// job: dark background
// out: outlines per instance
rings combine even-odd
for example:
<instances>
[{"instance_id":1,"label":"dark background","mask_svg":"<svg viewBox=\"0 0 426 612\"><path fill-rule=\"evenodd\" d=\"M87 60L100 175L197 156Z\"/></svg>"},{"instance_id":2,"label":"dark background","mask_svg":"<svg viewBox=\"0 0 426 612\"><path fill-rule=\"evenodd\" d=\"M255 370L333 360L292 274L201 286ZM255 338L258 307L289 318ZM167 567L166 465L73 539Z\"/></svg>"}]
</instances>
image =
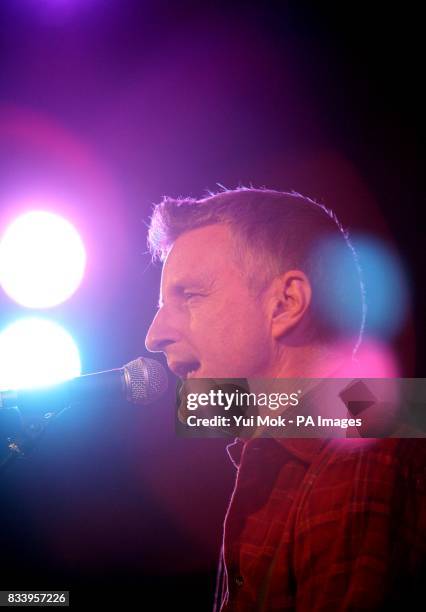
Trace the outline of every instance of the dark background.
<instances>
[{"instance_id":1,"label":"dark background","mask_svg":"<svg viewBox=\"0 0 426 612\"><path fill-rule=\"evenodd\" d=\"M159 0L3 0L1 4L0 81L0 230L35 197L72 219L83 235L88 251L88 270L79 291L66 303L44 313L67 326L78 342L85 372L116 367L145 352L143 341L157 301L159 268L151 266L145 245L147 221L153 204L165 194L199 196L219 186L255 185L302 192L334 208L345 227L380 238L399 255L406 271L411 307L402 326L387 341L398 355L403 376L425 376L423 268L424 147L423 134L423 21L410 3L381 9L359 3L338 6L290 2L166 2ZM167 398L143 411L120 406L106 414L101 405L75 409L55 421L31 456L10 467L1 477L1 589L70 589L73 608L85 602L121 603L123 609L162 607L169 601L188 610L210 610L222 520L232 486L233 470L224 452L225 440L183 440L175 437L173 405L173 377ZM1 293L0 325L27 313ZM394 301L385 304L391 313Z\"/></svg>"}]
</instances>

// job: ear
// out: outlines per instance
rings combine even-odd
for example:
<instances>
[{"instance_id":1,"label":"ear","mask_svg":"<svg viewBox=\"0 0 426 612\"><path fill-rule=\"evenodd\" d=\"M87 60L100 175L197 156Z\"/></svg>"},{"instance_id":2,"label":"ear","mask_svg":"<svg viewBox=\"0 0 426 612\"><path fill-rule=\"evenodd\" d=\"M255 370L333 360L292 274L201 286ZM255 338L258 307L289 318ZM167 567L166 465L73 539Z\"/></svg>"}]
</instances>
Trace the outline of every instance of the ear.
<instances>
[{"instance_id":1,"label":"ear","mask_svg":"<svg viewBox=\"0 0 426 612\"><path fill-rule=\"evenodd\" d=\"M306 275L301 270L290 270L273 280L270 305L271 321L271 330L274 338L278 339L293 329L299 324L306 312L311 302L312 291L310 283Z\"/></svg>"}]
</instances>

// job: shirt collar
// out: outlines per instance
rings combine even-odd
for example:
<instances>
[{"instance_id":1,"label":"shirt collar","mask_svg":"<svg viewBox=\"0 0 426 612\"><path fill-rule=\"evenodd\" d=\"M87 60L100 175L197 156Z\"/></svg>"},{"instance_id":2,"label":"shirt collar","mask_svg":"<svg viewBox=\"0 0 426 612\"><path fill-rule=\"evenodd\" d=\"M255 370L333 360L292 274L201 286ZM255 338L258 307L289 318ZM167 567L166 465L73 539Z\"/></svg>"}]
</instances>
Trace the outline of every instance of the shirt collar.
<instances>
[{"instance_id":1,"label":"shirt collar","mask_svg":"<svg viewBox=\"0 0 426 612\"><path fill-rule=\"evenodd\" d=\"M233 443L229 444L226 449L232 463L237 469L240 465L243 449L256 448L265 444L271 445L271 443L275 444L277 449L284 449L288 453L303 462L309 465L318 455L321 449L330 441L326 438L255 438L248 440L244 440L240 438L236 438ZM267 441L266 443L261 441Z\"/></svg>"}]
</instances>

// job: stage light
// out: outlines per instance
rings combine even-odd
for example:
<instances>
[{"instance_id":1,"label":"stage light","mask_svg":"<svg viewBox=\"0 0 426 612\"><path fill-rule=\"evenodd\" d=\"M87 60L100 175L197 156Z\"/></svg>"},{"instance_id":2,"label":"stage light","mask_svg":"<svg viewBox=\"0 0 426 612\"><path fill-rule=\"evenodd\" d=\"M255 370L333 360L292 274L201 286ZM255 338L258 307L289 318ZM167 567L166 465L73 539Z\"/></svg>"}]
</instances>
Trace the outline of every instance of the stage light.
<instances>
[{"instance_id":1,"label":"stage light","mask_svg":"<svg viewBox=\"0 0 426 612\"><path fill-rule=\"evenodd\" d=\"M46 308L54 306L68 299L78 287L82 279L86 261L85 249L79 234L70 222L54 213L43 211L31 211L20 216L8 226L0 243L0 284L11 299L28 308Z\"/></svg>"},{"instance_id":2,"label":"stage light","mask_svg":"<svg viewBox=\"0 0 426 612\"><path fill-rule=\"evenodd\" d=\"M409 288L402 264L396 254L383 242L368 236L361 236L352 239L363 280L366 309L365 331L367 335L379 339L389 339L399 331L406 317L409 300ZM362 321L360 277L355 273L354 256L344 241L332 239L320 244L314 252L312 258L317 268L317 276L323 280L321 287L317 288L316 301L324 319L349 337L355 337Z\"/></svg>"},{"instance_id":3,"label":"stage light","mask_svg":"<svg viewBox=\"0 0 426 612\"><path fill-rule=\"evenodd\" d=\"M355 239L355 244L365 284L367 309L366 330L369 335L378 338L388 339L398 333L406 318L410 297L409 283L401 261L397 254L383 242L369 236L360 236Z\"/></svg>"},{"instance_id":4,"label":"stage light","mask_svg":"<svg viewBox=\"0 0 426 612\"><path fill-rule=\"evenodd\" d=\"M81 371L81 363L78 349L70 334L59 325L49 320L38 318L25 318L12 323L0 333L0 386L1 390L42 386L53 384L80 375Z\"/></svg>"}]
</instances>

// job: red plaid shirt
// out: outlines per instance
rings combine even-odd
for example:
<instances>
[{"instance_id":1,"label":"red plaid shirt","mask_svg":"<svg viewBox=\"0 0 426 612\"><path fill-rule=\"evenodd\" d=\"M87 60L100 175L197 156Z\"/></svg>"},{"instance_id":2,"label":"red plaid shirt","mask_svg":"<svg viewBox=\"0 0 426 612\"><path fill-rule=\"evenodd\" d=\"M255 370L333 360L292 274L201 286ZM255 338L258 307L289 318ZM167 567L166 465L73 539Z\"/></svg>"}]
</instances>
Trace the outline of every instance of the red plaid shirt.
<instances>
[{"instance_id":1,"label":"red plaid shirt","mask_svg":"<svg viewBox=\"0 0 426 612\"><path fill-rule=\"evenodd\" d=\"M244 442L239 440L228 446L228 452L237 468L236 482L225 520L221 568L218 578L216 609L226 612L274 611L295 610L302 612L393 609L397 601L405 607L419 584L418 578L425 567L425 531L426 522L425 469L426 445L424 439L340 440L308 439L273 439L259 438Z\"/></svg>"}]
</instances>

